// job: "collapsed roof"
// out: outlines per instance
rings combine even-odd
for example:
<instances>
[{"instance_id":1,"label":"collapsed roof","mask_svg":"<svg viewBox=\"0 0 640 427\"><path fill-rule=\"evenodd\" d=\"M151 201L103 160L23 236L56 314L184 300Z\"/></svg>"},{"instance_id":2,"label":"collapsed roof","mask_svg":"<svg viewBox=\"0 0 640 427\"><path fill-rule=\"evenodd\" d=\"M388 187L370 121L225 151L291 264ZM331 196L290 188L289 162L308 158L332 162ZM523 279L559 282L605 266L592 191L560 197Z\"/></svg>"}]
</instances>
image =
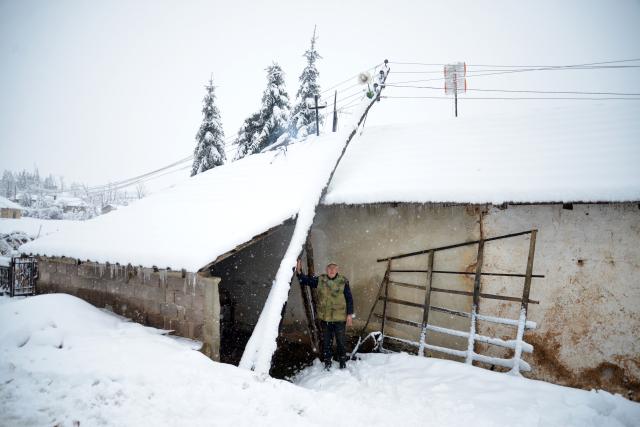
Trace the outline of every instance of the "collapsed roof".
<instances>
[{"instance_id":1,"label":"collapsed roof","mask_svg":"<svg viewBox=\"0 0 640 427\"><path fill-rule=\"evenodd\" d=\"M619 105L597 105L586 108L558 109L540 114L486 118L455 118L419 124L370 127L353 140L334 176L325 199L324 204L353 204L386 202L517 203L574 202L619 202L640 200L640 121L640 106L625 104ZM66 256L91 261L164 267L196 271L239 245L295 216L306 192L312 187L317 169L346 138L345 131L306 139L290 146L287 151L273 151L255 155L215 168L109 214L82 223L63 232L41 238L21 247L22 252L53 256Z\"/></svg>"}]
</instances>

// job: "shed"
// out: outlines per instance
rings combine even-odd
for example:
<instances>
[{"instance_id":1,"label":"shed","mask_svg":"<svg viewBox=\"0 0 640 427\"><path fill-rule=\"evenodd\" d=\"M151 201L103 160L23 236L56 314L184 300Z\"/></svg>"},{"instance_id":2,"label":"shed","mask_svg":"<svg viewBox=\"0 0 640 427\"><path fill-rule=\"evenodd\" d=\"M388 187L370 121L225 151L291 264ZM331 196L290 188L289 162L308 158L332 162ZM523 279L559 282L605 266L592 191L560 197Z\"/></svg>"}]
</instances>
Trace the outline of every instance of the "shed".
<instances>
[{"instance_id":1,"label":"shed","mask_svg":"<svg viewBox=\"0 0 640 427\"><path fill-rule=\"evenodd\" d=\"M310 238L318 272L329 258L338 262L351 282L356 304L356 328L363 326L386 270L379 258L532 229L539 230L534 272L546 276L532 283L531 297L540 303L531 307L530 318L540 326L525 335L536 351L524 358L533 366L531 377L575 386L604 388L637 398L640 390L640 368L634 363L640 353L640 264L640 171L636 166L640 156L640 107L598 106L550 110L536 115L452 119L419 124L367 127L350 145L316 214ZM141 322L179 329L183 335L198 337L206 328L198 315L208 304L193 284L200 278L216 278L224 341L226 331L237 346L254 325L290 236L295 216L316 171L331 150L347 136L340 132L292 144L288 149L262 153L214 169L67 232L43 238L22 247L23 252L43 255L51 275L42 274L42 289L58 289L65 274L80 275L87 260L102 274L63 290L82 295L99 304L110 294L109 305L136 306ZM496 272L515 273L526 268L526 237L487 247L484 263ZM304 338L307 330L300 288L292 287L283 324L283 332ZM436 261L440 270L473 271L477 253L465 249ZM504 278L482 280L483 291L518 294L520 287ZM482 301L479 311L517 317L517 312L504 301ZM435 284L442 288L468 290L472 283L466 277L448 277ZM469 296L441 294L441 303L468 310ZM442 314L433 318L441 328L465 328L465 321ZM156 277L153 287L146 282L131 291L126 285L134 273ZM465 344L458 340L429 333L433 343L452 346ZM423 269L427 259L418 257L399 265L408 270ZM395 325L396 334L401 337L416 333L405 325ZM501 327L481 326L479 333L503 334ZM397 316L418 316L407 308L396 307ZM398 299L416 298L415 290L405 289ZM54 267L63 255L74 267ZM399 282L419 283L419 275L408 276ZM505 349L486 349L498 357ZM166 281L167 273L181 276Z\"/></svg>"}]
</instances>

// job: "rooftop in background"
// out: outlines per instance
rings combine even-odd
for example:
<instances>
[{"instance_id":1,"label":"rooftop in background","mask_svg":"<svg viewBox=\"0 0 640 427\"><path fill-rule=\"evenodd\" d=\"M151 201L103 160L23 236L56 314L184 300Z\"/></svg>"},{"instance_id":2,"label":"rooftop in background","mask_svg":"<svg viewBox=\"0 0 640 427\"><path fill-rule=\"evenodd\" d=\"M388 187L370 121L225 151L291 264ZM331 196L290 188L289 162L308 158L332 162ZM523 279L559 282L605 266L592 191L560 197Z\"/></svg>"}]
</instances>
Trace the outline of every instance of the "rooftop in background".
<instances>
[{"instance_id":1,"label":"rooftop in background","mask_svg":"<svg viewBox=\"0 0 640 427\"><path fill-rule=\"evenodd\" d=\"M9 209L15 209L22 210L23 208L19 205L4 197L0 196L0 208Z\"/></svg>"},{"instance_id":2,"label":"rooftop in background","mask_svg":"<svg viewBox=\"0 0 640 427\"><path fill-rule=\"evenodd\" d=\"M431 202L475 203L616 202L640 200L640 121L640 106L627 104L553 110L534 116L507 116L484 119L455 118L423 124L367 127L359 138L354 139L335 175L326 198L326 203ZM196 271L240 244L296 215L306 193L313 186L318 167L346 137L344 131L291 145L286 153L277 151L254 155L209 171L109 214L82 223L63 232L41 238L22 247L23 252L57 256L62 255L92 261L164 267Z\"/></svg>"}]
</instances>

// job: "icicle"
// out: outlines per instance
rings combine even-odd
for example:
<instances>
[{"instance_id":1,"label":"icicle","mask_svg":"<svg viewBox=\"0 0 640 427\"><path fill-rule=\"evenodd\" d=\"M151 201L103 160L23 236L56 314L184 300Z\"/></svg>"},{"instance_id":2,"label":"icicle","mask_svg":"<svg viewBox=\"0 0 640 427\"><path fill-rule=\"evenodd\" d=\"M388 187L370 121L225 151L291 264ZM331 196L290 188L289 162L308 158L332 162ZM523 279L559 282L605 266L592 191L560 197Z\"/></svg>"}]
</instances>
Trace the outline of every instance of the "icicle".
<instances>
[{"instance_id":1,"label":"icicle","mask_svg":"<svg viewBox=\"0 0 640 427\"><path fill-rule=\"evenodd\" d=\"M160 283L163 287L166 286L167 272L167 270L159 270L159 273Z\"/></svg>"}]
</instances>

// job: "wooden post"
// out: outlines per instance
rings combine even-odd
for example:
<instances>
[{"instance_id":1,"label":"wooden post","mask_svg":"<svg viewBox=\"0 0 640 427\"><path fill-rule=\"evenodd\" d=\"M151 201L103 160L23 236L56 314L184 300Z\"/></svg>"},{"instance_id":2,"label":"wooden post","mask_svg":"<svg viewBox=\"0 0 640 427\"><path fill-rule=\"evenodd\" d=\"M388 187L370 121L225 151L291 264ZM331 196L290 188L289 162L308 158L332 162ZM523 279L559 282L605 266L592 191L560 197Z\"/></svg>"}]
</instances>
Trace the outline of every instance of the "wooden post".
<instances>
[{"instance_id":1,"label":"wooden post","mask_svg":"<svg viewBox=\"0 0 640 427\"><path fill-rule=\"evenodd\" d=\"M387 304L389 287L389 277L391 266L392 261L390 259L387 266L387 270L385 274L384 283L384 298L382 318L381 329L381 333L379 345L381 350L383 347L384 335L386 319Z\"/></svg>"},{"instance_id":2,"label":"wooden post","mask_svg":"<svg viewBox=\"0 0 640 427\"><path fill-rule=\"evenodd\" d=\"M332 132L336 132L337 130L337 121L338 119L336 106L337 102L337 89L334 93L334 108L333 117Z\"/></svg>"},{"instance_id":3,"label":"wooden post","mask_svg":"<svg viewBox=\"0 0 640 427\"><path fill-rule=\"evenodd\" d=\"M305 312L307 319L311 343L314 351L319 355L320 343L320 338L318 320L315 313L316 302L314 296L315 296L311 289L307 286L300 284L301 291ZM309 235L305 244L305 248L307 263L307 271L309 276L314 276L314 271L313 250Z\"/></svg>"},{"instance_id":4,"label":"wooden post","mask_svg":"<svg viewBox=\"0 0 640 427\"><path fill-rule=\"evenodd\" d=\"M314 95L315 108L316 118L316 133L318 137L319 135L319 120L318 99L318 95Z\"/></svg>"},{"instance_id":5,"label":"wooden post","mask_svg":"<svg viewBox=\"0 0 640 427\"><path fill-rule=\"evenodd\" d=\"M470 323L470 328L467 351L466 364L472 364L474 352L475 342L476 326L477 314L479 305L480 289L482 273L483 256L484 246L484 240L481 239L478 244L478 250L474 283L473 298Z\"/></svg>"},{"instance_id":6,"label":"wooden post","mask_svg":"<svg viewBox=\"0 0 640 427\"><path fill-rule=\"evenodd\" d=\"M426 284L423 316L419 350L418 354L422 356L427 356L424 352L424 348L426 343L426 334L427 330L429 313L430 305L430 300L432 280L433 267L434 261L434 251L428 251L428 260Z\"/></svg>"},{"instance_id":7,"label":"wooden post","mask_svg":"<svg viewBox=\"0 0 640 427\"><path fill-rule=\"evenodd\" d=\"M532 230L530 237L530 243L525 278L522 301L522 308L526 310L528 309L532 275L536 241L537 235L537 230Z\"/></svg>"}]
</instances>

